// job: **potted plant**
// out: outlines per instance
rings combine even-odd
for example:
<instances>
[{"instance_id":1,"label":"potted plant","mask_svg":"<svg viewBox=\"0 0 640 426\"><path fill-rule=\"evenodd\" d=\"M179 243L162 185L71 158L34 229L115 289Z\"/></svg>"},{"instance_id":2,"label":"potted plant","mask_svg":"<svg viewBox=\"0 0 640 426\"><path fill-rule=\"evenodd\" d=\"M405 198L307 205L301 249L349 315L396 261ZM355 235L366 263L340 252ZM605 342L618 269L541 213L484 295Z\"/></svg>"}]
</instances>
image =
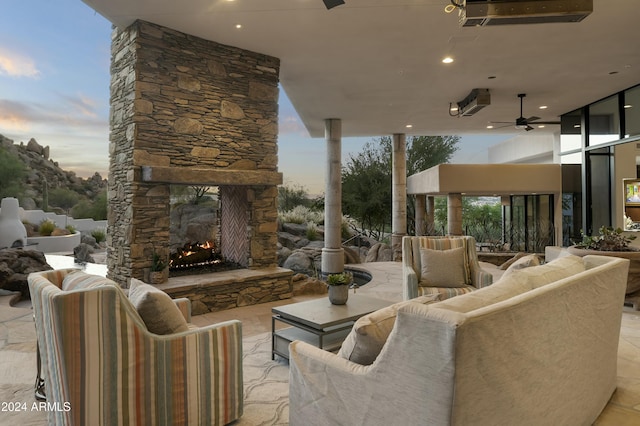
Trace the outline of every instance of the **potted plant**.
<instances>
[{"instance_id":1,"label":"potted plant","mask_svg":"<svg viewBox=\"0 0 640 426\"><path fill-rule=\"evenodd\" d=\"M602 226L599 230L599 235L589 236L582 233L582 241L568 248L569 253L579 256L594 255L600 255L624 258L630 260L630 265L627 283L626 298L627 302L632 303L635 307L640 305L640 249L628 245L636 238L634 235L625 234L622 229Z\"/></svg>"},{"instance_id":2,"label":"potted plant","mask_svg":"<svg viewBox=\"0 0 640 426\"><path fill-rule=\"evenodd\" d=\"M331 304L340 305L346 304L348 297L348 292L353 280L352 274L348 272L330 274L327 276L328 294Z\"/></svg>"},{"instance_id":3,"label":"potted plant","mask_svg":"<svg viewBox=\"0 0 640 426\"><path fill-rule=\"evenodd\" d=\"M152 261L151 270L149 279L152 284L159 284L165 282L168 278L167 269L167 264L155 250L153 254Z\"/></svg>"}]
</instances>

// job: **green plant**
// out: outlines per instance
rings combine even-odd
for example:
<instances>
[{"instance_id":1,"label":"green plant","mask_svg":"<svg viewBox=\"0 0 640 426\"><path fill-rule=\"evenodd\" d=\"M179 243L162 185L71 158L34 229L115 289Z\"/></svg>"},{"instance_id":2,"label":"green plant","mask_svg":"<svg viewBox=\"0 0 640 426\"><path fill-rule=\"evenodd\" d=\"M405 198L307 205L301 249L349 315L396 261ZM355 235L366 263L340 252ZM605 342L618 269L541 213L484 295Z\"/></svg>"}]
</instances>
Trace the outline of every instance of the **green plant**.
<instances>
[{"instance_id":1,"label":"green plant","mask_svg":"<svg viewBox=\"0 0 640 426\"><path fill-rule=\"evenodd\" d=\"M70 234L74 234L76 231L76 230L74 226L69 224L65 228Z\"/></svg>"},{"instance_id":2,"label":"green plant","mask_svg":"<svg viewBox=\"0 0 640 426\"><path fill-rule=\"evenodd\" d=\"M42 236L50 236L55 228L56 228L56 224L52 221L50 219L46 219L42 221L41 221L38 228L38 233Z\"/></svg>"},{"instance_id":3,"label":"green plant","mask_svg":"<svg viewBox=\"0 0 640 426\"><path fill-rule=\"evenodd\" d=\"M164 270L166 268L167 264L160 256L157 252L154 252L153 255L152 262L151 271L156 272L160 272Z\"/></svg>"},{"instance_id":4,"label":"green plant","mask_svg":"<svg viewBox=\"0 0 640 426\"><path fill-rule=\"evenodd\" d=\"M327 277L327 284L331 286L350 285L353 281L353 275L349 272L343 272L341 273L329 274Z\"/></svg>"},{"instance_id":5,"label":"green plant","mask_svg":"<svg viewBox=\"0 0 640 426\"><path fill-rule=\"evenodd\" d=\"M96 241L98 243L102 242L106 240L106 234L104 230L99 228L92 231L91 230L91 235Z\"/></svg>"},{"instance_id":6,"label":"green plant","mask_svg":"<svg viewBox=\"0 0 640 426\"><path fill-rule=\"evenodd\" d=\"M585 235L581 229L582 241L575 246L581 248L602 251L633 251L633 249L629 247L629 243L635 239L636 237L632 235L625 235L621 228L606 227L602 226L599 230L599 235L593 236Z\"/></svg>"},{"instance_id":7,"label":"green plant","mask_svg":"<svg viewBox=\"0 0 640 426\"><path fill-rule=\"evenodd\" d=\"M317 239L318 237L318 230L317 225L313 222L308 222L307 225L306 233L306 237L309 241L313 241Z\"/></svg>"}]
</instances>

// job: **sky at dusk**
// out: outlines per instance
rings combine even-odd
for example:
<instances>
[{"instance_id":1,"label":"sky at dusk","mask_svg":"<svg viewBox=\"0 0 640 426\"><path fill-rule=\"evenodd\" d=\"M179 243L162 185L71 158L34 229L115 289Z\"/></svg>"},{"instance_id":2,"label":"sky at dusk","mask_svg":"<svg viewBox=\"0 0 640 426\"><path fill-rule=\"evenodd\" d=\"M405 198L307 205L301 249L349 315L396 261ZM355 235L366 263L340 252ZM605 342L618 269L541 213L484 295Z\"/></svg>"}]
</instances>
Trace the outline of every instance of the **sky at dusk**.
<instances>
[{"instance_id":1,"label":"sky at dusk","mask_svg":"<svg viewBox=\"0 0 640 426\"><path fill-rule=\"evenodd\" d=\"M80 0L2 0L3 23L0 27L0 134L19 143L34 138L43 146L50 146L50 157L64 169L74 171L78 176L89 177L97 171L106 179L108 168L110 54L111 24ZM281 90L279 110L279 169L283 173L285 184L301 185L313 194L324 193L325 173L324 162L317 160L325 157L325 142L322 138L311 139L285 93ZM485 148L508 138L508 136L462 136L460 150L452 160L459 163L482 162ZM343 162L347 160L350 154L359 152L365 143L374 138L342 138Z\"/></svg>"}]
</instances>

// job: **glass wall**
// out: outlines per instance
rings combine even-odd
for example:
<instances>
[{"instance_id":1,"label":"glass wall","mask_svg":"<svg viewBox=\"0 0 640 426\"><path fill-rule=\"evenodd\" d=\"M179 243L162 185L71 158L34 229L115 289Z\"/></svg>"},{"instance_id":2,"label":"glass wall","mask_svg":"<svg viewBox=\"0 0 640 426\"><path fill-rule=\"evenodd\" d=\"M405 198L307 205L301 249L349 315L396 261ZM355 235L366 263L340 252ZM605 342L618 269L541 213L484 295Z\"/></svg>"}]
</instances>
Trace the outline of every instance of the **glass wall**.
<instances>
[{"instance_id":1,"label":"glass wall","mask_svg":"<svg viewBox=\"0 0 640 426\"><path fill-rule=\"evenodd\" d=\"M593 104L588 107L588 137L588 146L595 146L621 139L620 130L619 95L614 95Z\"/></svg>"},{"instance_id":2,"label":"glass wall","mask_svg":"<svg viewBox=\"0 0 640 426\"><path fill-rule=\"evenodd\" d=\"M504 207L505 229L504 239L509 245L512 251L534 252L539 253L544 252L544 247L556 244L554 238L553 215L553 195L515 195L510 197L510 205Z\"/></svg>"},{"instance_id":3,"label":"glass wall","mask_svg":"<svg viewBox=\"0 0 640 426\"><path fill-rule=\"evenodd\" d=\"M624 103L623 103L625 123L625 137L628 137L640 135L640 86L627 90L624 94Z\"/></svg>"}]
</instances>

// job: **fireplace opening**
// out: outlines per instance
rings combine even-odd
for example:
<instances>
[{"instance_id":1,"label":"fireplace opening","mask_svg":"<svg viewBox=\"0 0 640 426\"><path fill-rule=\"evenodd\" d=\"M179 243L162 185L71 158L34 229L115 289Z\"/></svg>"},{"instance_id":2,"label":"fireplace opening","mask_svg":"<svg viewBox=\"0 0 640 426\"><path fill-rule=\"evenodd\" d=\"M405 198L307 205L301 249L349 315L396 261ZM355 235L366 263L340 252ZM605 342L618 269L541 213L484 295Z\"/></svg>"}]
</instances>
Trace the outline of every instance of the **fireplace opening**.
<instances>
[{"instance_id":1,"label":"fireplace opening","mask_svg":"<svg viewBox=\"0 0 640 426\"><path fill-rule=\"evenodd\" d=\"M248 263L248 248L249 243L247 231L249 216L247 211L248 201L245 190L232 187L222 187L171 185L170 247L169 277L211 273L246 268Z\"/></svg>"}]
</instances>

